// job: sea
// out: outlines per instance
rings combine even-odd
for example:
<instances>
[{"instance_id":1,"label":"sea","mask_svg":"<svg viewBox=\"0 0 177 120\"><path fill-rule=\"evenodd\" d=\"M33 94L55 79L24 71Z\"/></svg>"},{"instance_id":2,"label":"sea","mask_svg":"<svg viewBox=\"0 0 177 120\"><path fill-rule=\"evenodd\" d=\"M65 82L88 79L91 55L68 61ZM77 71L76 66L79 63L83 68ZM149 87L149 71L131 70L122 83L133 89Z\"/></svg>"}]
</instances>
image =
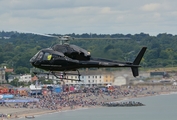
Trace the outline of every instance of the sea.
<instances>
[{"instance_id":1,"label":"sea","mask_svg":"<svg viewBox=\"0 0 177 120\"><path fill-rule=\"evenodd\" d=\"M160 95L148 97L136 98L128 100L126 101L131 101L140 102L144 104L145 104L145 106L133 107L111 107L91 108L85 108L77 110L72 110L48 114L35 116L34 120L177 120L177 93L170 93L172 94L164 95ZM20 118L20 120L27 120L24 118Z\"/></svg>"}]
</instances>

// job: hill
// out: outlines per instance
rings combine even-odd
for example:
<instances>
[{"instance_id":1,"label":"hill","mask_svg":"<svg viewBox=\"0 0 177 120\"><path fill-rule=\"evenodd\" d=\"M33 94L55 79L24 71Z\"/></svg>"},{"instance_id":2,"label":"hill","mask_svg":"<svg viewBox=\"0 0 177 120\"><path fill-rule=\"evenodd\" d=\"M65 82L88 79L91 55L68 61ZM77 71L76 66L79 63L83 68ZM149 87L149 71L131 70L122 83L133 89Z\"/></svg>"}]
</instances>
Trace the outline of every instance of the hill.
<instances>
[{"instance_id":1,"label":"hill","mask_svg":"<svg viewBox=\"0 0 177 120\"><path fill-rule=\"evenodd\" d=\"M77 38L84 38L81 40L74 40L69 44L74 44L83 48L91 52L92 57L98 57L116 60L125 61L123 60L131 61L134 59L141 47L146 46L148 47L148 49L142 61L141 60L141 65L145 68L158 68L173 67L177 66L177 36L169 34L164 33L156 36L151 36L148 34L142 33L133 35L129 34L125 35L121 34L92 34L92 38L96 38L92 40L83 40L91 36L86 33L80 35L72 33L74 34L68 34L69 36ZM1 66L6 66L9 68L14 68L16 73L28 73L30 68L32 67L29 62L29 59L41 49L44 48L49 47L53 44L58 43L57 39L49 37L34 34L30 33L20 33L12 31L10 32L0 31L0 54L1 58L0 60ZM117 40L101 39L102 38L130 38L128 39L121 39ZM59 33L54 35L60 35Z\"/></svg>"}]
</instances>

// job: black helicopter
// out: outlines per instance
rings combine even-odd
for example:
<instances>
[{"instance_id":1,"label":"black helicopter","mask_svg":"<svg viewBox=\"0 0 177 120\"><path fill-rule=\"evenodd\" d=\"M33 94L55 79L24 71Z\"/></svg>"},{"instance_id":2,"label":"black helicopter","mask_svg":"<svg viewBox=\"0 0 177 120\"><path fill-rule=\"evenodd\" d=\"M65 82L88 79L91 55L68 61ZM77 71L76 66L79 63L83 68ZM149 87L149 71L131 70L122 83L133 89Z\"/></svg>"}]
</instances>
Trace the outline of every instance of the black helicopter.
<instances>
[{"instance_id":1,"label":"black helicopter","mask_svg":"<svg viewBox=\"0 0 177 120\"><path fill-rule=\"evenodd\" d=\"M86 50L75 45L71 45L71 44L66 43L64 44L57 44L49 48L46 48L41 50L33 56L30 60L30 62L34 67L49 71L56 76L55 72L60 71L62 71L64 74L65 75L67 74L66 71L78 71L78 74L76 75L80 76L79 70L77 69L84 68L103 68L110 67L114 68L119 67L130 67L132 70L133 76L135 77L139 75L138 68L141 60L147 48L143 46L141 50L133 62L126 61L124 62L117 61L100 58L95 58L91 57L90 52L86 51ZM61 40L68 41L72 38L68 36L64 36Z\"/></svg>"}]
</instances>

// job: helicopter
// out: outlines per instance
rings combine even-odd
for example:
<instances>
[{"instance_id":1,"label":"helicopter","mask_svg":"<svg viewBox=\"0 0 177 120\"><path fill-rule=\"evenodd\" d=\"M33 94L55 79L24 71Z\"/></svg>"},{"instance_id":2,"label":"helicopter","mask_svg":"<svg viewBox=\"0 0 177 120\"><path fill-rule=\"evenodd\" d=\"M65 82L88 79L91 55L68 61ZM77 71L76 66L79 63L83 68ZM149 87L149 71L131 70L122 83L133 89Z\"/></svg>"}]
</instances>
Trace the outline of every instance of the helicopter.
<instances>
[{"instance_id":1,"label":"helicopter","mask_svg":"<svg viewBox=\"0 0 177 120\"><path fill-rule=\"evenodd\" d=\"M106 68L129 67L131 68L133 76L135 77L139 75L139 73L138 68L141 67L139 64L147 48L148 47L142 47L142 48L138 54L133 62L126 61L120 62L122 61L118 61L101 58L97 58L91 57L91 53L86 50L78 46L66 43L64 44L59 43L61 44L56 44L51 47L47 48L45 48L37 52L30 60L31 65L37 68L49 71L58 78L59 78L67 79L67 78L63 76L66 76L68 74L74 74L72 73L65 73L68 71L76 71L79 73L73 75L77 75L78 75L79 80L77 81L80 81L80 74L78 69L85 68ZM52 37L56 37L60 39L62 41L67 41L75 39L69 36L59 37L58 36L46 35L47 36ZM58 71L64 72L63 73L59 75L60 77L57 76L56 73ZM74 79L69 79L67 80L72 80Z\"/></svg>"}]
</instances>

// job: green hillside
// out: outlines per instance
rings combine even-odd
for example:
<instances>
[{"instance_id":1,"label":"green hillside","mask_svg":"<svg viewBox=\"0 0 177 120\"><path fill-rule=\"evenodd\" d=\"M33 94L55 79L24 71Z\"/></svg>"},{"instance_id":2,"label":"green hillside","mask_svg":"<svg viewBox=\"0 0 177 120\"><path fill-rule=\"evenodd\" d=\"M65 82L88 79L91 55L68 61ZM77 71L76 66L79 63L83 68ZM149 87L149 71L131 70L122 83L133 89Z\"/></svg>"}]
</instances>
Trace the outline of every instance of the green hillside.
<instances>
[{"instance_id":1,"label":"green hillside","mask_svg":"<svg viewBox=\"0 0 177 120\"><path fill-rule=\"evenodd\" d=\"M93 34L92 33L92 38L97 38L92 40L83 40L87 38L91 37L90 34L85 33L80 35L72 33L74 34L67 34L75 38L84 38L80 40L75 40L70 42L70 44L74 44L79 46L91 52L91 55L94 57L108 58L109 59L124 61L125 60L132 61L143 46L147 46L148 48L142 61L141 64L143 68L156 68L173 67L177 66L177 36L169 34L164 33L156 36L151 36L148 34L142 33L133 35L129 34L125 35L121 34L111 34L113 35L105 34ZM16 73L28 73L30 68L32 67L29 62L29 59L42 48L50 47L52 45L58 42L56 38L49 37L38 35L27 33L10 32L0 31L0 54L1 58L0 61L1 67L5 65L9 68L14 68ZM100 39L103 38L123 38L118 40L112 39L113 40L107 39ZM130 39L123 39L128 38Z\"/></svg>"}]
</instances>

